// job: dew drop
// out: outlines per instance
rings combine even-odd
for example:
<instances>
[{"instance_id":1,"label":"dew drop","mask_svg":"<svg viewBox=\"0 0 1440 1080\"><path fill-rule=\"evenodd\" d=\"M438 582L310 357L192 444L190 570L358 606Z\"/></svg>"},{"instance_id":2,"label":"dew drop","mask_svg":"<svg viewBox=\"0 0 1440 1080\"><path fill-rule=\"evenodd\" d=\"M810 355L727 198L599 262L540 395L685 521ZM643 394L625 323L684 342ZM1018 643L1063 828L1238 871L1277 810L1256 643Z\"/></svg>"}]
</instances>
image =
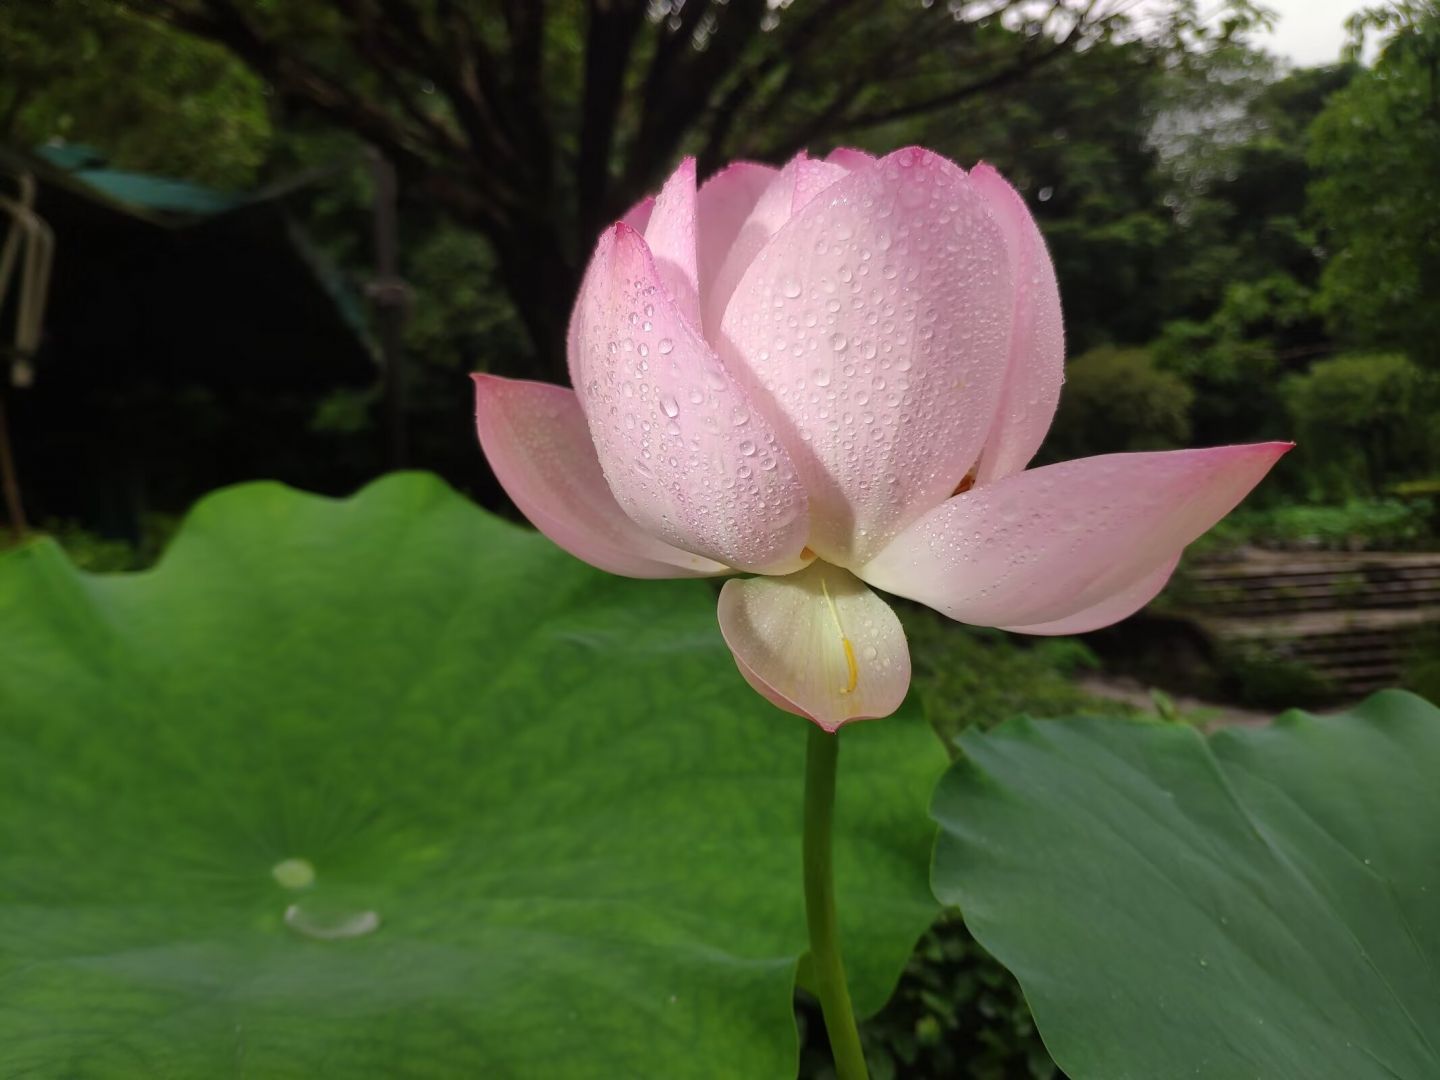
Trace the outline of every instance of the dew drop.
<instances>
[{"instance_id":1,"label":"dew drop","mask_svg":"<svg viewBox=\"0 0 1440 1080\"><path fill-rule=\"evenodd\" d=\"M271 868L271 873L278 884L287 889L296 890L306 889L314 884L316 877L314 867L308 860L301 858L289 858L277 863Z\"/></svg>"},{"instance_id":2,"label":"dew drop","mask_svg":"<svg viewBox=\"0 0 1440 1080\"><path fill-rule=\"evenodd\" d=\"M308 899L304 902L292 904L286 908L283 918L286 925L301 935L319 940L341 940L365 936L377 930L380 925L380 915L374 910L361 910L325 904Z\"/></svg>"},{"instance_id":3,"label":"dew drop","mask_svg":"<svg viewBox=\"0 0 1440 1080\"><path fill-rule=\"evenodd\" d=\"M782 292L785 297L791 299L798 298L801 294L801 287L798 281L791 279L787 279L782 286Z\"/></svg>"},{"instance_id":4,"label":"dew drop","mask_svg":"<svg viewBox=\"0 0 1440 1080\"><path fill-rule=\"evenodd\" d=\"M666 416L672 418L678 416L679 408L677 400L672 396L667 394L661 396L660 401L661 406Z\"/></svg>"},{"instance_id":5,"label":"dew drop","mask_svg":"<svg viewBox=\"0 0 1440 1080\"><path fill-rule=\"evenodd\" d=\"M674 347L673 342L670 338L661 338L657 345L657 348L660 355L668 355L672 352Z\"/></svg>"},{"instance_id":6,"label":"dew drop","mask_svg":"<svg viewBox=\"0 0 1440 1080\"><path fill-rule=\"evenodd\" d=\"M831 336L830 343L833 350L837 352L843 352L848 346L848 338L843 334L837 332Z\"/></svg>"}]
</instances>

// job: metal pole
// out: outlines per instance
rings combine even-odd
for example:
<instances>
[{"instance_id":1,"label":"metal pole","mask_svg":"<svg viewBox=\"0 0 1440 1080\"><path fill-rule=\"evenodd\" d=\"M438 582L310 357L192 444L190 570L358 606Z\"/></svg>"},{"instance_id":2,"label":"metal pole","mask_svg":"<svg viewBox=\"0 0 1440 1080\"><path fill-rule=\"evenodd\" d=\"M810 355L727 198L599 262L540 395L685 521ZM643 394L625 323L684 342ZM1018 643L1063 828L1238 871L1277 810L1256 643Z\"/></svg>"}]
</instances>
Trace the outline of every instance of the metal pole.
<instances>
[{"instance_id":1,"label":"metal pole","mask_svg":"<svg viewBox=\"0 0 1440 1080\"><path fill-rule=\"evenodd\" d=\"M17 540L22 540L27 536L29 527L24 511L8 426L5 404L5 388L0 384L0 486L3 490L4 501L11 528Z\"/></svg>"}]
</instances>

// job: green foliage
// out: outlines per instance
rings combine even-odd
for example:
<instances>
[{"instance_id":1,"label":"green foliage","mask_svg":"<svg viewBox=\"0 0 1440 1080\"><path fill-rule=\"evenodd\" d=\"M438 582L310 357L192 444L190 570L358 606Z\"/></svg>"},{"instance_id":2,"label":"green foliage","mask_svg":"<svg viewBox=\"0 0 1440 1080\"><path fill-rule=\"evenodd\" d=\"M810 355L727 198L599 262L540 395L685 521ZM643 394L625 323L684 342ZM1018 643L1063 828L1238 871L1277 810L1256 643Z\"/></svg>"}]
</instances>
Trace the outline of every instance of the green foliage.
<instances>
[{"instance_id":1,"label":"green foliage","mask_svg":"<svg viewBox=\"0 0 1440 1080\"><path fill-rule=\"evenodd\" d=\"M1331 93L1348 82L1356 69L1352 64L1299 70L1280 75L1267 59L1231 50L1226 64L1204 81L1193 79L1173 87L1169 126L1188 133L1176 146L1170 146L1167 160L1184 246L1185 264L1174 268L1173 300L1188 317L1204 319L1227 303L1231 289L1271 278L1290 279L1306 291L1314 286L1320 270L1316 240L1306 216L1306 187L1311 175L1306 160L1306 130Z\"/></svg>"},{"instance_id":2,"label":"green foliage","mask_svg":"<svg viewBox=\"0 0 1440 1080\"><path fill-rule=\"evenodd\" d=\"M1403 348L1431 369L1440 363L1440 222L1440 193L1432 179L1440 173L1440 7L1430 0L1397 4L1356 25L1358 30L1379 24L1394 32L1372 68L1358 76L1350 86L1333 96L1311 131L1310 163L1320 176L1311 187L1311 203L1322 225L1329 257L1319 299L1335 330L1363 347Z\"/></svg>"},{"instance_id":3,"label":"green foliage","mask_svg":"<svg viewBox=\"0 0 1440 1080\"><path fill-rule=\"evenodd\" d=\"M1239 704L1262 709L1317 706L1335 701L1336 687L1314 668L1290 655L1284 646L1249 643L1222 644L1218 665L1229 691L1227 696Z\"/></svg>"},{"instance_id":4,"label":"green foliage","mask_svg":"<svg viewBox=\"0 0 1440 1080\"><path fill-rule=\"evenodd\" d=\"M1020 638L995 630L964 626L919 605L901 601L894 603L908 637L914 675L912 694L918 696L935 731L948 746L969 726L987 727L1019 714L1042 716L1063 715L1094 704L1093 699L1076 688L1071 678L1074 673L1098 667L1098 660L1084 644L1073 638Z\"/></svg>"},{"instance_id":5,"label":"green foliage","mask_svg":"<svg viewBox=\"0 0 1440 1080\"><path fill-rule=\"evenodd\" d=\"M889 1005L861 1027L874 1080L946 1080L961 1075L979 1080L1052 1080L1060 1075L1041 1042L1018 984L971 936L957 916L947 914L921 940ZM1081 641L1071 638L1024 638L958 624L922 606L900 602L896 605L907 633L914 671L912 693L919 698L934 729L953 751L962 732L972 725L987 728L1019 714L1053 717L1103 705L1074 685L1074 674L1099 667L1097 658ZM807 1055L802 1061L802 1076L824 1076L827 1057L818 1012L807 1013Z\"/></svg>"},{"instance_id":6,"label":"green foliage","mask_svg":"<svg viewBox=\"0 0 1440 1080\"><path fill-rule=\"evenodd\" d=\"M1166 182L1161 159L1149 140L1162 74L1163 48L1145 41L1107 42L1056 59L1022 92L979 96L899 129L860 135L865 144L878 151L911 141L932 147L966 165L979 159L993 163L1025 194L1044 231L1057 272L1066 309L1066 338L1073 353L1107 341L1143 341L1152 336L1163 318L1165 298L1152 288L1164 273L1175 238L1173 211L1164 204Z\"/></svg>"},{"instance_id":7,"label":"green foliage","mask_svg":"<svg viewBox=\"0 0 1440 1080\"><path fill-rule=\"evenodd\" d=\"M1440 624L1422 628L1415 636L1401 676L1401 686L1429 700L1440 700Z\"/></svg>"},{"instance_id":8,"label":"green foliage","mask_svg":"<svg viewBox=\"0 0 1440 1080\"><path fill-rule=\"evenodd\" d=\"M1220 101L1220 127L1203 139L1192 138L1170 157L1182 250L1177 250L1168 285L1172 316L1152 346L1159 366L1182 376L1197 395L1190 413L1194 442L1205 445L1288 437L1277 389L1282 374L1330 348L1313 300L1321 269L1320 251L1306 212L1306 130L1330 94L1353 78L1354 65L1298 70L1277 78L1264 64L1237 64L1234 76L1220 79L1229 87L1230 101ZM1180 95L1176 107L1182 117L1190 117L1203 107L1193 92Z\"/></svg>"},{"instance_id":9,"label":"green foliage","mask_svg":"<svg viewBox=\"0 0 1440 1080\"><path fill-rule=\"evenodd\" d=\"M146 569L154 563L173 534L178 524L175 518L160 514L149 514L142 518L139 542L97 535L71 522L49 522L42 531L63 548L70 561L79 569L93 573L120 572Z\"/></svg>"},{"instance_id":10,"label":"green foliage","mask_svg":"<svg viewBox=\"0 0 1440 1080\"><path fill-rule=\"evenodd\" d=\"M889 1005L861 1028L873 1080L949 1080L962 1076L974 1080L1055 1080L1060 1074L1043 1045L1017 980L974 941L957 913L945 914L918 946Z\"/></svg>"},{"instance_id":11,"label":"green foliage","mask_svg":"<svg viewBox=\"0 0 1440 1080\"><path fill-rule=\"evenodd\" d=\"M1281 391L1315 497L1334 499L1382 492L1393 481L1428 470L1440 445L1432 419L1440 393L1440 383L1402 354L1387 353L1339 356L1313 365L1307 373L1290 377L1283 383Z\"/></svg>"},{"instance_id":12,"label":"green foliage","mask_svg":"<svg viewBox=\"0 0 1440 1080\"><path fill-rule=\"evenodd\" d=\"M212 1076L243 1070L263 1077L757 1077L794 1075L793 981L806 942L797 861L806 721L776 712L742 682L714 626L714 593L705 582L634 582L594 572L539 537L479 511L430 477L392 476L338 503L263 483L220 492L194 510L158 567L135 575L92 576L75 570L47 540L0 558L0 1004L0 1073L97 1077ZM924 876L934 832L924 805L945 756L916 710L844 731L836 837L842 933L859 1009L882 1007L915 941L937 913Z\"/></svg>"},{"instance_id":13,"label":"green foliage","mask_svg":"<svg viewBox=\"0 0 1440 1080\"><path fill-rule=\"evenodd\" d=\"M1225 288L1219 304L1204 320L1178 320L1168 324L1152 347L1158 367L1180 375L1194 391L1194 403L1190 412L1195 438L1202 446L1289 436L1276 385L1283 370L1282 352L1289 343L1305 337L1311 320L1309 291L1291 276L1279 272L1255 281L1235 281Z\"/></svg>"},{"instance_id":14,"label":"green foliage","mask_svg":"<svg viewBox=\"0 0 1440 1080\"><path fill-rule=\"evenodd\" d=\"M1047 459L1060 460L1100 453L1178 448L1186 444L1190 437L1189 410L1195 395L1178 374L1157 368L1149 351L1138 348L1118 348L1101 346L1072 359L1066 366L1066 382L1056 417L1045 444Z\"/></svg>"},{"instance_id":15,"label":"green foliage","mask_svg":"<svg viewBox=\"0 0 1440 1080\"><path fill-rule=\"evenodd\" d=\"M224 49L143 20L112 0L47 0L43 3L0 4L0 139L30 147L54 139L97 144L116 167L180 177L223 188L245 188L253 184L273 136L263 83Z\"/></svg>"},{"instance_id":16,"label":"green foliage","mask_svg":"<svg viewBox=\"0 0 1440 1080\"><path fill-rule=\"evenodd\" d=\"M1419 497L1409 498L1388 497L1353 499L1338 505L1287 504L1260 508L1240 508L1228 515L1190 549L1194 554L1208 556L1247 545L1276 549L1373 550L1407 550L1428 548L1435 543L1437 535L1434 528L1436 499Z\"/></svg>"},{"instance_id":17,"label":"green foliage","mask_svg":"<svg viewBox=\"0 0 1440 1080\"><path fill-rule=\"evenodd\" d=\"M977 939L1017 975L1050 1051L1074 1080L1205 1075L1289 1080L1437 1075L1440 1069L1440 998L1433 992L1440 955L1440 862L1434 859L1433 823L1440 814L1440 710L1411 695L1390 690L1344 714L1319 718L1292 711L1265 728L1228 728L1207 738L1184 726L1085 719L1045 722L1022 720L962 737L964 756L943 779L931 809L942 826L932 879L940 899L959 906Z\"/></svg>"}]
</instances>

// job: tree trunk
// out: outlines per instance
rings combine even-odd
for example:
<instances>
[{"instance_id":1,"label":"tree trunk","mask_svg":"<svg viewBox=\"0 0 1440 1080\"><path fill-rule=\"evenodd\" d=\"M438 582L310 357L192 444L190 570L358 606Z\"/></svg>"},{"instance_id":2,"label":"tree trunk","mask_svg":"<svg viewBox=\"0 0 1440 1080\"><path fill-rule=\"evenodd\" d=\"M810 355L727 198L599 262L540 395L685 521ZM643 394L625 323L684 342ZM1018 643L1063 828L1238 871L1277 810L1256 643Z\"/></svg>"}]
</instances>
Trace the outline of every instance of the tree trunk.
<instances>
[{"instance_id":1,"label":"tree trunk","mask_svg":"<svg viewBox=\"0 0 1440 1080\"><path fill-rule=\"evenodd\" d=\"M570 384L565 344L570 313L578 290L580 274L576 266L567 258L553 238L522 227L499 237L493 237L501 278L535 350L534 363L529 370L516 373L564 385Z\"/></svg>"}]
</instances>

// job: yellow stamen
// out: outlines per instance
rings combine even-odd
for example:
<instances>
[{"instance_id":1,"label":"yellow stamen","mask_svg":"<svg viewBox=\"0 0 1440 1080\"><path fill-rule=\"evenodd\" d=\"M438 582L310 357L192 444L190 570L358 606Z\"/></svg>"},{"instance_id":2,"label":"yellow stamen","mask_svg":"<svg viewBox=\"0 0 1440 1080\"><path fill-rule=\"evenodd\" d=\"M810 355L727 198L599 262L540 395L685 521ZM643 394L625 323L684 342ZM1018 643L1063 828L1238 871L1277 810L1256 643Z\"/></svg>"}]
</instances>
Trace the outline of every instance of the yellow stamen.
<instances>
[{"instance_id":1,"label":"yellow stamen","mask_svg":"<svg viewBox=\"0 0 1440 1080\"><path fill-rule=\"evenodd\" d=\"M847 665L848 681L846 686L840 689L841 694L852 694L858 685L858 667L852 642L845 633L837 608L829 593L825 579L821 576L822 591L837 631L839 634Z\"/></svg>"},{"instance_id":2,"label":"yellow stamen","mask_svg":"<svg viewBox=\"0 0 1440 1080\"><path fill-rule=\"evenodd\" d=\"M858 683L858 667L852 643L846 636L841 638L848 669L848 681L847 686L841 689L841 693L846 694L853 693Z\"/></svg>"}]
</instances>

